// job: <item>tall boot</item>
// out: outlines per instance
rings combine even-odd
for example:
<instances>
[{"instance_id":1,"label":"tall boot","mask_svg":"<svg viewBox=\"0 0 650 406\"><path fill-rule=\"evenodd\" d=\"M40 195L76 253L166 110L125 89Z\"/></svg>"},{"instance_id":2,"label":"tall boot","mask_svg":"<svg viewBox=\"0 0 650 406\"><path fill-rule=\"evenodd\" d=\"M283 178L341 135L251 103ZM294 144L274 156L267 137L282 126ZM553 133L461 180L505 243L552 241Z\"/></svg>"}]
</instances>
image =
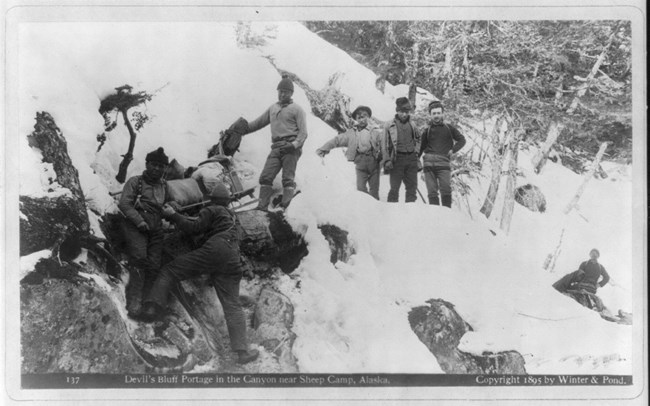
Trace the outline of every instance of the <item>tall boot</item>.
<instances>
[{"instance_id":1,"label":"tall boot","mask_svg":"<svg viewBox=\"0 0 650 406\"><path fill-rule=\"evenodd\" d=\"M441 196L442 204L443 206L451 208L452 204L452 196L450 195L443 195Z\"/></svg>"},{"instance_id":2,"label":"tall boot","mask_svg":"<svg viewBox=\"0 0 650 406\"><path fill-rule=\"evenodd\" d=\"M138 318L142 309L142 298L144 279L143 271L129 267L129 281L125 290L127 315L132 318Z\"/></svg>"},{"instance_id":3,"label":"tall boot","mask_svg":"<svg viewBox=\"0 0 650 406\"><path fill-rule=\"evenodd\" d=\"M259 200L258 205L256 208L257 210L268 211L268 208L273 191L272 186L266 185L260 185Z\"/></svg>"},{"instance_id":4,"label":"tall boot","mask_svg":"<svg viewBox=\"0 0 650 406\"><path fill-rule=\"evenodd\" d=\"M432 196L434 195L430 195L428 196L429 204L432 205L440 205L440 201L439 200L438 195Z\"/></svg>"},{"instance_id":5,"label":"tall boot","mask_svg":"<svg viewBox=\"0 0 650 406\"><path fill-rule=\"evenodd\" d=\"M286 209L290 203L294 195L295 189L292 187L284 187L283 190L281 206L282 208Z\"/></svg>"}]
</instances>

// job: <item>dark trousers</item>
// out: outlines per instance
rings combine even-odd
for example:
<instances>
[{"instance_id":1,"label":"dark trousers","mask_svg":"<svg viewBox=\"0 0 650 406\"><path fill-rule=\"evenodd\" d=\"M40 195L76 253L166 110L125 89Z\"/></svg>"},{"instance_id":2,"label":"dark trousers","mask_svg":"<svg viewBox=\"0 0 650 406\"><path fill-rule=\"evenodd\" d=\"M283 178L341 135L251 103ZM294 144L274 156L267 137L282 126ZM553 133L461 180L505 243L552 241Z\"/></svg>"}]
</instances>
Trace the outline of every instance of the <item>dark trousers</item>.
<instances>
[{"instance_id":1,"label":"dark trousers","mask_svg":"<svg viewBox=\"0 0 650 406\"><path fill-rule=\"evenodd\" d=\"M405 202L412 202L416 201L418 164L417 154L413 153L409 154L400 154L398 153L394 162L393 168L390 172L389 178L390 182L390 190L387 199L388 202L398 202L399 190L403 181L406 190L405 195Z\"/></svg>"},{"instance_id":2,"label":"dark trousers","mask_svg":"<svg viewBox=\"0 0 650 406\"><path fill-rule=\"evenodd\" d=\"M357 190L367 193L379 201L379 163L374 156L367 154L358 154L355 159Z\"/></svg>"},{"instance_id":3,"label":"dark trousers","mask_svg":"<svg viewBox=\"0 0 650 406\"><path fill-rule=\"evenodd\" d=\"M260 185L272 186L274 180L278 173L282 170L282 183L283 187L296 188L295 175L298 160L301 154L301 149L292 149L288 152L283 148L273 148L268 156L260 176L259 181Z\"/></svg>"},{"instance_id":4,"label":"dark trousers","mask_svg":"<svg viewBox=\"0 0 650 406\"><path fill-rule=\"evenodd\" d=\"M219 300L222 305L233 351L247 350L246 327L245 316L239 298L239 286L242 276L242 270L240 264L239 248L236 241L229 241L219 236L213 236L198 249L178 257L163 267L148 296L146 301L156 303L162 307L166 307L170 289L179 281L198 277L202 275L209 275L214 285Z\"/></svg>"},{"instance_id":5,"label":"dark trousers","mask_svg":"<svg viewBox=\"0 0 650 406\"><path fill-rule=\"evenodd\" d=\"M163 246L163 231L153 223L149 226L153 229L146 233L141 232L131 221L125 219L122 224L122 230L130 263L132 264L129 271L130 275L129 281L125 293L129 310L137 313L139 309L141 299L145 291L151 284L157 275L161 262Z\"/></svg>"},{"instance_id":6,"label":"dark trousers","mask_svg":"<svg viewBox=\"0 0 650 406\"><path fill-rule=\"evenodd\" d=\"M451 183L451 170L447 167L425 167L424 169L425 183L427 188L429 201L438 201L438 193L439 191L441 196L452 196Z\"/></svg>"}]
</instances>

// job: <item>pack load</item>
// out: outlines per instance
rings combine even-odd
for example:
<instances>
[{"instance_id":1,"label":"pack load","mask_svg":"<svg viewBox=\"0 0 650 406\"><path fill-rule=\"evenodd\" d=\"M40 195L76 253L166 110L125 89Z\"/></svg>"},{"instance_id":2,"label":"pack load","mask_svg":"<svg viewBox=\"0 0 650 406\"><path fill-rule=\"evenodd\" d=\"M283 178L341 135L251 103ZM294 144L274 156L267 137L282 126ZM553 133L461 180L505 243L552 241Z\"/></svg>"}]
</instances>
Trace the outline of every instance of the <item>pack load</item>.
<instances>
[{"instance_id":1,"label":"pack load","mask_svg":"<svg viewBox=\"0 0 650 406\"><path fill-rule=\"evenodd\" d=\"M249 132L248 122L242 117L240 117L227 129L221 132L219 143L215 146L218 148L218 154L229 156L233 156L238 150L243 136Z\"/></svg>"},{"instance_id":2,"label":"pack load","mask_svg":"<svg viewBox=\"0 0 650 406\"><path fill-rule=\"evenodd\" d=\"M192 178L186 178L167 181L167 192L170 200L175 202L182 206L186 206L204 201L204 195L196 180Z\"/></svg>"},{"instance_id":3,"label":"pack load","mask_svg":"<svg viewBox=\"0 0 650 406\"><path fill-rule=\"evenodd\" d=\"M227 157L221 155L217 155L212 158L200 163L198 167L191 175L191 179L194 179L198 184L204 194L208 196L217 184L225 184L230 192L234 192L229 173L225 166L230 166L224 161L229 161Z\"/></svg>"}]
</instances>

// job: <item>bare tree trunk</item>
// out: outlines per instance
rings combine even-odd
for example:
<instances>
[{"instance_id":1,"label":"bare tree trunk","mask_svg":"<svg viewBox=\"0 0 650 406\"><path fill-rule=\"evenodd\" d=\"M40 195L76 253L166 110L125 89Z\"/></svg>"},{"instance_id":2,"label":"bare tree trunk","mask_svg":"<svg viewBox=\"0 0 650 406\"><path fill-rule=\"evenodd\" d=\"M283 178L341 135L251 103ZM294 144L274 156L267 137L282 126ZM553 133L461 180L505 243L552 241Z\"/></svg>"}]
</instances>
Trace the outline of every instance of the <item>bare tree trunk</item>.
<instances>
[{"instance_id":1,"label":"bare tree trunk","mask_svg":"<svg viewBox=\"0 0 650 406\"><path fill-rule=\"evenodd\" d=\"M533 158L534 172L540 174L548 158L551 149L553 145L561 134L566 125L553 120L550 125L547 133L547 137L545 142L538 154Z\"/></svg>"},{"instance_id":2,"label":"bare tree trunk","mask_svg":"<svg viewBox=\"0 0 650 406\"><path fill-rule=\"evenodd\" d=\"M128 109L124 109L126 110L121 110L123 117L124 122L129 132L130 136L130 140L128 149L127 153L123 155L123 159L119 166L118 174L116 176L116 180L121 183L124 183L126 179L126 174L130 163L133 159L133 152L135 144L136 138L136 133L133 128L128 117Z\"/></svg>"},{"instance_id":3,"label":"bare tree trunk","mask_svg":"<svg viewBox=\"0 0 650 406\"><path fill-rule=\"evenodd\" d=\"M601 53L592 68L589 74L585 80L585 84L576 94L567 112L568 114L572 114L578 106L579 100L586 92L591 85L596 74L600 68L611 45L618 29L618 24L614 29Z\"/></svg>"},{"instance_id":4,"label":"bare tree trunk","mask_svg":"<svg viewBox=\"0 0 650 406\"><path fill-rule=\"evenodd\" d=\"M557 259L561 252L561 246L565 230L563 227L560 237L559 241L554 252L547 255L547 257L543 265L544 269L550 271L548 272L553 272Z\"/></svg>"},{"instance_id":5,"label":"bare tree trunk","mask_svg":"<svg viewBox=\"0 0 650 406\"><path fill-rule=\"evenodd\" d=\"M574 196L571 201L564 210L564 214L567 214L573 210L576 206L588 183L594 175L607 148L608 144L607 142L602 143L598 152L591 166L590 170L584 175L583 181L578 190Z\"/></svg>"},{"instance_id":6,"label":"bare tree trunk","mask_svg":"<svg viewBox=\"0 0 650 406\"><path fill-rule=\"evenodd\" d=\"M508 147L510 160L509 161L508 177L506 185L505 198L500 224L500 228L507 233L509 230L514 209L514 200L516 183L518 154L519 148L519 141L521 137L522 130L516 130L514 139L510 143Z\"/></svg>"},{"instance_id":7,"label":"bare tree trunk","mask_svg":"<svg viewBox=\"0 0 650 406\"><path fill-rule=\"evenodd\" d=\"M417 91L416 78L419 62L419 42L415 41L411 49L411 60L407 63L406 82L409 86L408 97L409 101L415 110L416 102L416 97Z\"/></svg>"},{"instance_id":8,"label":"bare tree trunk","mask_svg":"<svg viewBox=\"0 0 650 406\"><path fill-rule=\"evenodd\" d=\"M600 54L593 66L588 76L584 79L585 83L576 94L570 106L567 110L567 114L572 114L578 106L579 102L591 85L595 76L600 68L613 41L617 28L616 26ZM533 158L534 172L540 174L547 160L549 152L551 148L561 134L565 126L564 124L554 121L550 124L546 141L539 153ZM561 92L557 91L556 98L561 97Z\"/></svg>"},{"instance_id":9,"label":"bare tree trunk","mask_svg":"<svg viewBox=\"0 0 650 406\"><path fill-rule=\"evenodd\" d=\"M501 145L499 134L501 125L502 125L504 119L502 116L498 118L492 133L492 173L490 185L484 203L480 210L487 218L489 218L493 209L495 200L497 195L501 176L503 161L503 154L499 152L505 143Z\"/></svg>"}]
</instances>

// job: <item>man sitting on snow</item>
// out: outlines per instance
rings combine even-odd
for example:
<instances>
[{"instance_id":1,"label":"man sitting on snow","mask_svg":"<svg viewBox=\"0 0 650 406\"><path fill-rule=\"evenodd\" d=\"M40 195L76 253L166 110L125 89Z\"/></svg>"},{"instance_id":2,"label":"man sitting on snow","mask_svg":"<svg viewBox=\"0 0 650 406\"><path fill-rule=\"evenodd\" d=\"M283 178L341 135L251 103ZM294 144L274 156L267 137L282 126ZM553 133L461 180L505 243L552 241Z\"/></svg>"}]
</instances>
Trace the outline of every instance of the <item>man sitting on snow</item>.
<instances>
[{"instance_id":1,"label":"man sitting on snow","mask_svg":"<svg viewBox=\"0 0 650 406\"><path fill-rule=\"evenodd\" d=\"M131 266L129 270L130 276L126 291L127 310L130 317L136 317L140 314L143 290L154 277L160 267L163 247L163 236L161 210L164 203L168 200L166 184L162 177L169 160L162 147L146 155L146 169L142 174L128 179L123 188L118 207L126 218L122 223L122 230Z\"/></svg>"},{"instance_id":2,"label":"man sitting on snow","mask_svg":"<svg viewBox=\"0 0 650 406\"><path fill-rule=\"evenodd\" d=\"M597 303L587 307L595 308L599 311L603 309L602 301L595 296L598 287L603 287L608 283L610 278L604 267L598 262L599 254L599 250L594 248L589 253L590 259L581 263L578 270L566 275L552 285L555 289L563 293L585 293ZM584 305L584 303L576 298L580 303Z\"/></svg>"},{"instance_id":3,"label":"man sitting on snow","mask_svg":"<svg viewBox=\"0 0 650 406\"><path fill-rule=\"evenodd\" d=\"M240 259L239 243L234 214L226 208L230 201L231 196L224 184L218 184L209 195L213 204L202 209L196 218L186 217L176 212L172 206L166 204L161 212L182 231L189 234L205 233L204 240L200 248L179 256L162 268L143 306L142 319L146 321L152 321L161 317L166 307L170 289L179 281L198 277L205 274L210 275L218 297L222 305L231 343L232 350L238 354L238 362L243 364L255 360L258 355L258 350L249 350L246 335L246 322L239 296L239 287L243 272Z\"/></svg>"},{"instance_id":4,"label":"man sitting on snow","mask_svg":"<svg viewBox=\"0 0 650 406\"><path fill-rule=\"evenodd\" d=\"M307 137L306 115L303 109L292 101L292 97L294 90L294 85L288 77L284 76L277 86L278 102L270 106L260 117L249 123L249 132L254 132L270 124L271 128L272 142L271 151L268 156L259 179L260 186L258 210L267 210L273 193L272 184L277 175L282 169L282 180L283 190L281 206L286 208L294 195L296 184L294 179L298 160L301 154L303 145Z\"/></svg>"},{"instance_id":5,"label":"man sitting on snow","mask_svg":"<svg viewBox=\"0 0 650 406\"><path fill-rule=\"evenodd\" d=\"M338 135L327 142L316 151L319 156L323 157L329 153L331 149L342 147L347 147L346 158L355 163L356 170L357 190L367 193L379 201L379 187L380 173L379 162L381 159L381 148L382 134L379 128L369 126L368 119L372 116L372 112L370 108L365 106L358 106L351 115L355 122L354 126L345 132Z\"/></svg>"}]
</instances>

